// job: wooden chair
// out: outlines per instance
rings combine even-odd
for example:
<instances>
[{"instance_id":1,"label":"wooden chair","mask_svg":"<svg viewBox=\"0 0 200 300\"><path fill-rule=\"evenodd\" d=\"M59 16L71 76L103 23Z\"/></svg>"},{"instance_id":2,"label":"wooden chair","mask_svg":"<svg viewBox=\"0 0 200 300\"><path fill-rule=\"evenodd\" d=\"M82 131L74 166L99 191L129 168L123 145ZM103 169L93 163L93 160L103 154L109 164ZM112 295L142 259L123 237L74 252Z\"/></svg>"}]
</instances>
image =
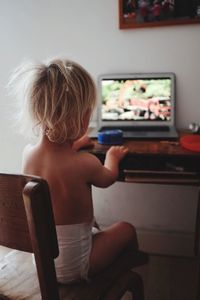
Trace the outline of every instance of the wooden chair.
<instances>
[{"instance_id":1,"label":"wooden chair","mask_svg":"<svg viewBox=\"0 0 200 300\"><path fill-rule=\"evenodd\" d=\"M88 282L81 282L69 285L61 285L57 283L55 269L54 260L59 254L54 220L48 186L46 181L38 177L9 174L0 174L0 243L6 252L0 259L0 299L10 299L15 300L19 299L44 300L99 300L97 299L111 300L120 299L126 291L131 291L134 300L144 300L143 283L141 277L136 273L130 270L135 266L139 266L148 262L148 255L140 251L127 250L106 270L102 272ZM34 253L36 265L36 268L32 261L32 253Z\"/></svg>"}]
</instances>

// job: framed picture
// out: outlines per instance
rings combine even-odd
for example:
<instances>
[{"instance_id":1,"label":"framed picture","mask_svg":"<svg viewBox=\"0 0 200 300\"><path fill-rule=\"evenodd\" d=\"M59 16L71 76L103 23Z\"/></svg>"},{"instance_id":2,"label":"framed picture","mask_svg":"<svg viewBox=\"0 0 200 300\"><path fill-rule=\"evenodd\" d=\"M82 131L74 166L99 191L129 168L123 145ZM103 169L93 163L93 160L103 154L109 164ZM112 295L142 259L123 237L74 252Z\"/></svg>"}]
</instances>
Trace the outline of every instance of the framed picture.
<instances>
[{"instance_id":1,"label":"framed picture","mask_svg":"<svg viewBox=\"0 0 200 300\"><path fill-rule=\"evenodd\" d=\"M148 27L163 26L174 25L191 24L200 23L200 0L119 0L119 28L122 29Z\"/></svg>"}]
</instances>

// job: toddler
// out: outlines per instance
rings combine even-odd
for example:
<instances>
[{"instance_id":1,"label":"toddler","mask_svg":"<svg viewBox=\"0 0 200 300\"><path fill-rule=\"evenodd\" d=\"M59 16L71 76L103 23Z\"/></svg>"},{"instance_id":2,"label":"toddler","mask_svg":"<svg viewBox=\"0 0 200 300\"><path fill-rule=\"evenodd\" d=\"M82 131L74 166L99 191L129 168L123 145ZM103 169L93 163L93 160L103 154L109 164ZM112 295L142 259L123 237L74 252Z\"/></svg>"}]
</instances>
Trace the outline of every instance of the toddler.
<instances>
[{"instance_id":1,"label":"toddler","mask_svg":"<svg viewBox=\"0 0 200 300\"><path fill-rule=\"evenodd\" d=\"M50 191L56 226L59 248L59 255L55 262L58 282L67 283L82 279L86 279L106 268L118 256L121 251L130 246L137 247L137 242L135 230L131 224L124 222L117 223L108 228L93 235L92 231L94 223L91 185L104 188L114 183L118 177L118 166L121 159L126 155L128 150L122 146L113 146L107 152L104 165L92 154L77 151L87 140L86 134L89 122L96 100L96 91L94 82L88 72L78 64L72 61L63 59L54 59L45 64L34 64L18 68L11 81L14 86L18 82L26 81L24 88L25 97L24 104L32 120L33 128L39 129L39 138L36 144L26 146L24 150L22 169L23 173L39 176L45 179L48 183Z\"/></svg>"}]
</instances>

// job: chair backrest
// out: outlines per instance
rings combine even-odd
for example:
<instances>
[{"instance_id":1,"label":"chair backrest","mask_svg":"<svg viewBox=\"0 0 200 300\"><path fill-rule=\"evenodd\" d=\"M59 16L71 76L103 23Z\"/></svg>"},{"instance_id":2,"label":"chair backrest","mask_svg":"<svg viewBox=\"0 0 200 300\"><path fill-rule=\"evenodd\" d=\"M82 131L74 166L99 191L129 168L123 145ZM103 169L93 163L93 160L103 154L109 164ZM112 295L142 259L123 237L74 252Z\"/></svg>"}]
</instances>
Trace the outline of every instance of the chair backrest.
<instances>
[{"instance_id":1,"label":"chair backrest","mask_svg":"<svg viewBox=\"0 0 200 300\"><path fill-rule=\"evenodd\" d=\"M46 181L38 177L13 174L4 174L0 173L0 245L15 249L34 253L38 275L41 293L43 300L59 300L58 288L57 284L54 261L54 258L58 256L58 245L50 196L48 185Z\"/></svg>"}]
</instances>

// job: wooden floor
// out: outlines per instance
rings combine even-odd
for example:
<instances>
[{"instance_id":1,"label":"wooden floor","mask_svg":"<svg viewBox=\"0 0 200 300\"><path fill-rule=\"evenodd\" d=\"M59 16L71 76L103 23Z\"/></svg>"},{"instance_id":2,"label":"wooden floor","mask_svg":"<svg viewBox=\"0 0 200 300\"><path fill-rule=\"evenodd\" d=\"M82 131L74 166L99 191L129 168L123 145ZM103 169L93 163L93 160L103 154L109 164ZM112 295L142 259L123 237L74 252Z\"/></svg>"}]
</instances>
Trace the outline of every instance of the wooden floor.
<instances>
[{"instance_id":1,"label":"wooden floor","mask_svg":"<svg viewBox=\"0 0 200 300\"><path fill-rule=\"evenodd\" d=\"M134 270L141 274L143 278L145 290L145 300L197 300L195 297L196 293L197 277L197 265L195 260L191 258L184 258L161 256L155 256L151 255L149 264L146 266L135 268ZM4 256L8 252L7 248L0 247L0 257ZM127 300L131 299L127 294L122 300Z\"/></svg>"},{"instance_id":2,"label":"wooden floor","mask_svg":"<svg viewBox=\"0 0 200 300\"><path fill-rule=\"evenodd\" d=\"M189 258L184 258L160 256L151 256L150 259L149 265L137 268L136 270L142 275L144 283L145 291L145 300L196 300L197 272L197 264L195 259ZM127 296L127 300L129 299Z\"/></svg>"}]
</instances>

